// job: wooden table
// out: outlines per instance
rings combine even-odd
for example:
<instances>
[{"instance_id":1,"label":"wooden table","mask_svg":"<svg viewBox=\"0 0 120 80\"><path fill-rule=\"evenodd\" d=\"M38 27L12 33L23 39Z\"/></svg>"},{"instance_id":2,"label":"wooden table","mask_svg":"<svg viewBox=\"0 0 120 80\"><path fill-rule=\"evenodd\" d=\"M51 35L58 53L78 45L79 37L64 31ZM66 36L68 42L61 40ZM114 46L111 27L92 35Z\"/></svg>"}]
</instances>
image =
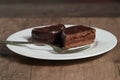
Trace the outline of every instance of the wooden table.
<instances>
[{"instance_id":1,"label":"wooden table","mask_svg":"<svg viewBox=\"0 0 120 80\"><path fill-rule=\"evenodd\" d=\"M120 80L120 42L119 44L120 36L120 18L99 18L95 17L97 18L0 18L0 39L6 40L5 39L11 34L20 30L35 26L41 25L54 24L58 23L71 24L80 24L93 26L101 28L109 31L116 35L116 36L118 39L118 43L116 47L110 51L103 55L98 56L90 58L84 59L75 60L65 61L54 61L40 60L29 58L22 56L18 55L14 53L4 46L0 46L0 80Z\"/></svg>"}]
</instances>

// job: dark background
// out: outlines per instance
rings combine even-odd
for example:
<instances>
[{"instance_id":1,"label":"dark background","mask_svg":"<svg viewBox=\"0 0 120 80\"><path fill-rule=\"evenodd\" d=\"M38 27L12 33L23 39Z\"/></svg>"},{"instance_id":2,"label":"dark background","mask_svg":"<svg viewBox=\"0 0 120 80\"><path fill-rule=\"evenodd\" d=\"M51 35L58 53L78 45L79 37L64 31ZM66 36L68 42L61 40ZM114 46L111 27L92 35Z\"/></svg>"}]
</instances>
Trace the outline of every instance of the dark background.
<instances>
[{"instance_id":1,"label":"dark background","mask_svg":"<svg viewBox=\"0 0 120 80\"><path fill-rule=\"evenodd\" d=\"M120 0L8 0L10 1L6 0L0 0L0 17L119 17L120 15Z\"/></svg>"},{"instance_id":2,"label":"dark background","mask_svg":"<svg viewBox=\"0 0 120 80\"><path fill-rule=\"evenodd\" d=\"M103 2L120 2L120 0L0 0L0 2L1 4L6 3L10 4L11 3L79 3L83 2L88 3L89 2L94 3L98 2L97 3L101 2L105 3Z\"/></svg>"}]
</instances>

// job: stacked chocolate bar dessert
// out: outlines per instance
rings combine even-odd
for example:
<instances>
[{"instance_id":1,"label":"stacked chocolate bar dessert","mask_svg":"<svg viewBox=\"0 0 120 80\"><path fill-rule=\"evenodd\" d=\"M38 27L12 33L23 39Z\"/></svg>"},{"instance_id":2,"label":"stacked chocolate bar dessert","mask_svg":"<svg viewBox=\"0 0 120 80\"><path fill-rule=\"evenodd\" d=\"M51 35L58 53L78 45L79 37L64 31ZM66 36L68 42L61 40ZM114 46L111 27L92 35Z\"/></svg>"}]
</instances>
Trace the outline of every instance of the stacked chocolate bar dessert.
<instances>
[{"instance_id":1,"label":"stacked chocolate bar dessert","mask_svg":"<svg viewBox=\"0 0 120 80\"><path fill-rule=\"evenodd\" d=\"M60 47L64 49L68 49L71 48L85 45L93 43L95 38L95 32L96 32L94 28L89 27L81 25L73 26L69 26L71 27L65 28L66 27L62 24L56 24L58 25L53 25L42 28L34 28L32 31L32 40L38 42L42 42L55 45Z\"/></svg>"}]
</instances>

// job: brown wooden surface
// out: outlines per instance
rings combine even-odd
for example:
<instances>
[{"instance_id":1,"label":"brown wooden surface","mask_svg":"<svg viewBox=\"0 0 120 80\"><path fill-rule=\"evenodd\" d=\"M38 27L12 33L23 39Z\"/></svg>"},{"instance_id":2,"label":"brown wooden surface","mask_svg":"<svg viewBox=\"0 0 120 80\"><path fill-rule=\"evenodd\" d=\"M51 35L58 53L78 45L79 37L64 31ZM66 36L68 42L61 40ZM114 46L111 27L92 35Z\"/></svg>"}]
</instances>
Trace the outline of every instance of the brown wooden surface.
<instances>
[{"instance_id":1,"label":"brown wooden surface","mask_svg":"<svg viewBox=\"0 0 120 80\"><path fill-rule=\"evenodd\" d=\"M90 58L84 59L75 60L65 61L54 61L40 60L24 57L16 54L11 51L4 46L0 46L0 80L120 80L120 41L119 43L120 37L120 18L99 18L95 17L97 18L0 18L0 39L1 39L5 40L8 36L17 31L31 27L40 25L55 24L59 23L70 24L78 24L89 25L97 27L102 28L111 32L116 35L118 39L118 43L116 47L110 51L103 55L98 56Z\"/></svg>"}]
</instances>

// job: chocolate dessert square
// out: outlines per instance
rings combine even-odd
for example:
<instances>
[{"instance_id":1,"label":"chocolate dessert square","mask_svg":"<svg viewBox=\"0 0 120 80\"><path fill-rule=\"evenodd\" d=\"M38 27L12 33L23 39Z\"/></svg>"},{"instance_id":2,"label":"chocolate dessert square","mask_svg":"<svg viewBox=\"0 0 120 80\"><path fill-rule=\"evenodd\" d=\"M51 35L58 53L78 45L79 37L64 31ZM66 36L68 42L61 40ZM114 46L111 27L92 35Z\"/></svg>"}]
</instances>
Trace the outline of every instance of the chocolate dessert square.
<instances>
[{"instance_id":1,"label":"chocolate dessert square","mask_svg":"<svg viewBox=\"0 0 120 80\"><path fill-rule=\"evenodd\" d=\"M63 29L65 28L63 24L59 24L55 25L51 25L43 28L34 28L32 31L32 40L35 42L41 42L45 43L59 45L60 47L62 43L61 39L62 41L61 34Z\"/></svg>"},{"instance_id":2,"label":"chocolate dessert square","mask_svg":"<svg viewBox=\"0 0 120 80\"><path fill-rule=\"evenodd\" d=\"M81 25L76 25L78 26L74 26L66 28L65 29L62 33L63 44L63 48L66 49L67 49L80 46L86 45L94 42L95 36L95 32L96 32L94 28L93 30L93 28Z\"/></svg>"}]
</instances>

